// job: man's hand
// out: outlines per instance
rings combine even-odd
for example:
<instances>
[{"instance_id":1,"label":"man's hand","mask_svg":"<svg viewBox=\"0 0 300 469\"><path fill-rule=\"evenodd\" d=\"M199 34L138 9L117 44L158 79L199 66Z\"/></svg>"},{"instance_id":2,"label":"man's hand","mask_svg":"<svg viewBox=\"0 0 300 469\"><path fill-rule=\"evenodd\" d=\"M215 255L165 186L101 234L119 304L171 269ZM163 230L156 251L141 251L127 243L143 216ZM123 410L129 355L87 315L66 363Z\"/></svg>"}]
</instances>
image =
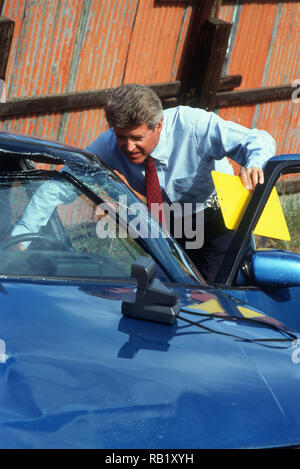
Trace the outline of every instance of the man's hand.
<instances>
[{"instance_id":1,"label":"man's hand","mask_svg":"<svg viewBox=\"0 0 300 469\"><path fill-rule=\"evenodd\" d=\"M244 186L247 190L254 190L255 187L258 183L263 184L264 182L264 174L262 169L260 168L255 167L251 167L247 168L242 168L239 175Z\"/></svg>"},{"instance_id":2,"label":"man's hand","mask_svg":"<svg viewBox=\"0 0 300 469\"><path fill-rule=\"evenodd\" d=\"M13 245L8 248L7 249L7 250L14 251L22 251L26 250L26 249L22 243L17 243Z\"/></svg>"}]
</instances>

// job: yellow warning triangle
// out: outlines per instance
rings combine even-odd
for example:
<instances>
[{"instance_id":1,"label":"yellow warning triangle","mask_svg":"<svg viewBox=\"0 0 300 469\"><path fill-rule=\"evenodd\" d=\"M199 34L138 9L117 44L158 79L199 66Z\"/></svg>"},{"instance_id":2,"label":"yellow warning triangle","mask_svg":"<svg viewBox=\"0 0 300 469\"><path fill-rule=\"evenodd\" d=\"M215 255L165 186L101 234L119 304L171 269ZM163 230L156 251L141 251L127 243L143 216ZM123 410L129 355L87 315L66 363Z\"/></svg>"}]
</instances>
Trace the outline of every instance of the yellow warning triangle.
<instances>
[{"instance_id":1,"label":"yellow warning triangle","mask_svg":"<svg viewBox=\"0 0 300 469\"><path fill-rule=\"evenodd\" d=\"M236 176L215 171L212 171L212 176L226 227L233 230L236 229L243 215L245 209L251 197L251 191L245 189L239 176ZM268 200L255 228L254 234L272 238L290 241L290 237L284 214L280 202L275 186L272 190Z\"/></svg>"}]
</instances>

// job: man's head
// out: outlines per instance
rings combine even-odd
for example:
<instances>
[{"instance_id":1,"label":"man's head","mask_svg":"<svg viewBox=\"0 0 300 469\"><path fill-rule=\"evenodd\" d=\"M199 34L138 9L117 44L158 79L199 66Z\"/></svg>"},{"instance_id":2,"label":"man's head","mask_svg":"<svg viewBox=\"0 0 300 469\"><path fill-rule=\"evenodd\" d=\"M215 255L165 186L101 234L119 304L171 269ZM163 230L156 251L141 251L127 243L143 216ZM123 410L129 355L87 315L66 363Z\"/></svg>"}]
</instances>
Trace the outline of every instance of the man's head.
<instances>
[{"instance_id":1,"label":"man's head","mask_svg":"<svg viewBox=\"0 0 300 469\"><path fill-rule=\"evenodd\" d=\"M160 100L156 93L150 88L146 86L133 84L127 84L115 89L109 97L105 106L105 113L108 124L114 129L117 138L117 142L122 151L131 163L138 164L143 162L147 156L151 153L158 143L160 134L162 128L163 108Z\"/></svg>"}]
</instances>

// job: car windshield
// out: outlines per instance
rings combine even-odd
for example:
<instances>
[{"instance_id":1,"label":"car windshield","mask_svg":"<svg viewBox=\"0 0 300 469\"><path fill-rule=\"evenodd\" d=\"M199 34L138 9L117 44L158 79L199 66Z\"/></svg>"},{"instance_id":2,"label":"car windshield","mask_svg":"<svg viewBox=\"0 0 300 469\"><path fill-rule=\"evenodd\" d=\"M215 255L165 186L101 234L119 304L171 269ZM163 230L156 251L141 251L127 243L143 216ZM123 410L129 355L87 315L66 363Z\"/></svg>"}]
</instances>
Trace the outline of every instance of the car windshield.
<instances>
[{"instance_id":1,"label":"car windshield","mask_svg":"<svg viewBox=\"0 0 300 469\"><path fill-rule=\"evenodd\" d=\"M149 220L142 204L120 179L104 166L74 164L63 167L60 171L39 170L1 174L0 179L1 224L0 239L1 262L0 276L28 276L91 279L107 278L112 279L130 279L132 263L140 256L151 256L158 263L157 276L164 281L194 283L199 281L199 277L183 253L173 240L163 236L161 230L156 222ZM142 237L141 228L145 229L147 223L154 231L156 236ZM135 214L131 211L134 206Z\"/></svg>"}]
</instances>

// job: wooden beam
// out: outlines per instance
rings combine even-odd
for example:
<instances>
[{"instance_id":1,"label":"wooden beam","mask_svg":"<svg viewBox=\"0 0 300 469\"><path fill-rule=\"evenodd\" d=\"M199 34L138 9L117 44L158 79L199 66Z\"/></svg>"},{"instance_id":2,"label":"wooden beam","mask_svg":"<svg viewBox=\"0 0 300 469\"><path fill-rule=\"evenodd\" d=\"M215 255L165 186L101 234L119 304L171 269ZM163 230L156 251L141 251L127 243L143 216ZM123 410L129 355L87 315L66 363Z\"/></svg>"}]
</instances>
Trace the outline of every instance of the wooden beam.
<instances>
[{"instance_id":1,"label":"wooden beam","mask_svg":"<svg viewBox=\"0 0 300 469\"><path fill-rule=\"evenodd\" d=\"M5 80L5 76L8 59L13 35L14 27L14 21L11 20L0 15L0 46L1 44L0 53L0 79Z\"/></svg>"},{"instance_id":2,"label":"wooden beam","mask_svg":"<svg viewBox=\"0 0 300 469\"><path fill-rule=\"evenodd\" d=\"M207 110L212 110L215 106L216 98L216 94L218 90L224 61L226 54L227 46L232 24L216 18L208 20L203 24L201 36L198 49L199 53L197 58L198 66L195 96L197 105Z\"/></svg>"},{"instance_id":3,"label":"wooden beam","mask_svg":"<svg viewBox=\"0 0 300 469\"><path fill-rule=\"evenodd\" d=\"M290 85L281 85L277 86L273 86L241 90L224 92L217 92L216 97L215 108L228 107L242 105L254 104L264 102L287 100L291 99L294 88Z\"/></svg>"},{"instance_id":4,"label":"wooden beam","mask_svg":"<svg viewBox=\"0 0 300 469\"><path fill-rule=\"evenodd\" d=\"M61 112L69 110L83 110L94 108L102 108L105 104L108 95L113 89L104 89L102 90L94 90L73 92L56 95L50 95L27 97L14 98L8 99L6 103L1 104L0 109L0 118L12 116L23 116L41 113L47 114L57 112ZM163 102L175 97L179 96L181 83L177 81L158 84L148 85L157 92Z\"/></svg>"},{"instance_id":5,"label":"wooden beam","mask_svg":"<svg viewBox=\"0 0 300 469\"><path fill-rule=\"evenodd\" d=\"M193 101L196 90L199 82L198 78L199 72L199 43L202 32L202 27L205 21L209 19L217 16L217 12L220 5L220 0L203 0L199 2L193 3L191 15L182 54L182 58L178 70L178 76L181 80L182 84L182 90L180 98L180 102L183 104L194 104Z\"/></svg>"},{"instance_id":6,"label":"wooden beam","mask_svg":"<svg viewBox=\"0 0 300 469\"><path fill-rule=\"evenodd\" d=\"M228 75L226 76L221 76L218 88L218 91L230 91L234 89L234 88L238 88L241 84L242 80L242 75Z\"/></svg>"}]
</instances>

